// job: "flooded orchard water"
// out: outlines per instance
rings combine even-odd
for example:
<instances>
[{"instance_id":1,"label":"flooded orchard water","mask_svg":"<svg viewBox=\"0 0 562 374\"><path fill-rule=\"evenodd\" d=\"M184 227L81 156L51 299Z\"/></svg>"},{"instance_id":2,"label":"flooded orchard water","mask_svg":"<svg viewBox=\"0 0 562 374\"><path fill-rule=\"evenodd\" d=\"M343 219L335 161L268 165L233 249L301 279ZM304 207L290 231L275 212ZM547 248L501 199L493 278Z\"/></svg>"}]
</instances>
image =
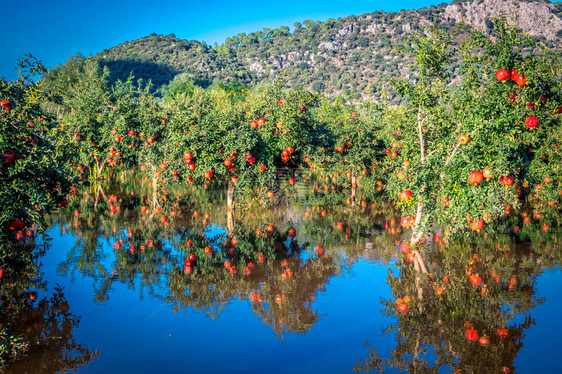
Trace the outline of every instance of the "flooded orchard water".
<instances>
[{"instance_id":1,"label":"flooded orchard water","mask_svg":"<svg viewBox=\"0 0 562 374\"><path fill-rule=\"evenodd\" d=\"M540 221L512 231L518 224L516 216L493 232L444 246L429 236L422 250L432 273L427 278L415 272L408 260L407 229L399 229L394 211L387 204L309 205L310 197L294 204L284 200L265 208L258 204L238 205L235 233L226 234L225 201L220 194L198 192L165 200L158 215L145 200L140 186L116 189L105 188L105 199L89 190L76 197L67 210L55 217L48 233L50 248L39 258L41 274L36 279L43 287L33 301L43 313L26 319L27 332L48 343L31 350L27 357L4 369L9 373L48 373L74 369L79 373L124 372L146 373L163 372L231 372L306 373L379 372L443 373L546 372L559 367L556 357L561 348L560 295L560 231L540 231ZM62 290L62 298L46 304L58 285ZM142 206L150 208L148 213L139 212ZM275 197L291 194L281 191Z\"/></svg>"}]
</instances>

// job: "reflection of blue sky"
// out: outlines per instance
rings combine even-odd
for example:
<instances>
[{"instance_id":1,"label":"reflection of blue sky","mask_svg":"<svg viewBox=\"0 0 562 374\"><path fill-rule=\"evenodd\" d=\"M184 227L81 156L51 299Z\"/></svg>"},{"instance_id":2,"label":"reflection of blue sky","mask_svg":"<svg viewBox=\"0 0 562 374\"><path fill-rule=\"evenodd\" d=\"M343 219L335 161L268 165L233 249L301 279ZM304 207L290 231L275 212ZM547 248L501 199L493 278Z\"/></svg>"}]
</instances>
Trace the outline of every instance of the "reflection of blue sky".
<instances>
[{"instance_id":1,"label":"reflection of blue sky","mask_svg":"<svg viewBox=\"0 0 562 374\"><path fill-rule=\"evenodd\" d=\"M331 277L325 288L317 293L313 307L320 315L320 320L306 334L286 334L283 339L278 338L254 313L249 300L235 300L230 302L214 320L202 312L188 308L176 313L172 311L172 305L150 296L140 286L133 290L126 284L114 281L107 302L94 303L93 280L76 273L74 281L56 274L57 265L66 259L67 252L74 245L75 237L70 234L62 235L57 227L48 232L53 238L52 247L43 260L43 271L51 287L57 283L63 286L72 312L82 317L80 325L76 330L77 341L92 350L99 350L101 356L77 372L82 373L119 372L151 373L156 371L167 372L212 372L322 373L350 372L356 361L368 357L369 351L363 346L366 340L385 358L389 357L388 351L395 347L394 333L384 336L383 329L396 322L396 318L381 315L381 298L389 298L390 288L386 282L389 268L397 272L396 266L362 256L340 276ZM525 332L524 345L516 361L517 372L545 372L557 366L557 354L562 349L559 338L562 327L558 313L562 308L559 287L562 277L562 268L548 269L538 277L536 284L538 296L547 299L531 312L537 323ZM111 240L100 239L104 254L101 264L111 270L115 259ZM209 238L226 233L220 226L209 225L206 233ZM302 259L310 258L314 252L312 248L301 253ZM166 284L152 285L166 295ZM524 316L519 316L511 323L521 323ZM171 255L182 255L175 249ZM170 243L165 243L166 248L171 248ZM425 359L433 361L429 354ZM136 287L141 279L136 279Z\"/></svg>"},{"instance_id":2,"label":"reflection of blue sky","mask_svg":"<svg viewBox=\"0 0 562 374\"><path fill-rule=\"evenodd\" d=\"M536 297L541 298L545 298L545 302L539 305L532 311L531 315L536 320L536 325L528 329L525 334L524 345L514 363L519 373L535 373L558 372L562 369L559 362L559 356L562 351L562 341L559 336L562 332L562 320L560 316L562 309L562 301L560 287L562 283L562 268L558 267L545 270L537 279L535 285L535 289L538 290ZM519 323L522 323L523 318L520 316L515 320Z\"/></svg>"},{"instance_id":3,"label":"reflection of blue sky","mask_svg":"<svg viewBox=\"0 0 562 374\"><path fill-rule=\"evenodd\" d=\"M325 291L318 292L313 307L320 315L320 319L307 334L286 334L283 339L275 338L274 334L253 312L249 300L237 300L230 302L215 321L203 313L186 308L175 314L171 306L118 282L113 282L108 300L102 303L94 303L93 279L76 274L74 281L56 274L57 265L66 259L67 252L74 245L75 237L69 233L61 236L58 227L49 230L53 246L43 260L43 271L50 285L62 284L72 312L82 317L80 325L75 331L78 342L93 350L99 350L100 357L81 369L78 373L123 372L152 373L156 371L167 372L224 372L226 366L228 372L289 372L293 373L330 372L349 372L357 360L369 356L363 342L367 339L380 350L390 349L394 342L392 336L383 336L382 330L395 319L382 316L377 312L381 307L380 299L389 296L375 284L372 277L385 284L388 266L365 259L358 259L362 267L354 266L341 277L331 277ZM104 239L99 242L105 247L102 265L111 270L114 259L112 243ZM225 232L219 227L210 225L207 232L209 237ZM302 256L310 257L310 251L305 251Z\"/></svg>"}]
</instances>

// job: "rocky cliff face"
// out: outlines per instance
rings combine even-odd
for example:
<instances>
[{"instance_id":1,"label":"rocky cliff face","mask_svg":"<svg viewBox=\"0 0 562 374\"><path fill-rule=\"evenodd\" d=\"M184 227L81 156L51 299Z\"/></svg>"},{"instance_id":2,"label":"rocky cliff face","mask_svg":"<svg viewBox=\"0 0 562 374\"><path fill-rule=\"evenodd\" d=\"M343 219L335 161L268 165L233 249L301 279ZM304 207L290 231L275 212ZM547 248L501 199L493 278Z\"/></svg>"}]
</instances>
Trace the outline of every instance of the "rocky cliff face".
<instances>
[{"instance_id":1,"label":"rocky cliff face","mask_svg":"<svg viewBox=\"0 0 562 374\"><path fill-rule=\"evenodd\" d=\"M562 20L553 13L554 7L552 3L543 0L531 1L509 0L477 0L473 1L457 2L449 5L444 9L443 17L468 24L477 29L486 29L486 24L490 19L499 17L503 15L531 36L544 37L546 40L553 41L560 39L557 34L562 28Z\"/></svg>"}]
</instances>

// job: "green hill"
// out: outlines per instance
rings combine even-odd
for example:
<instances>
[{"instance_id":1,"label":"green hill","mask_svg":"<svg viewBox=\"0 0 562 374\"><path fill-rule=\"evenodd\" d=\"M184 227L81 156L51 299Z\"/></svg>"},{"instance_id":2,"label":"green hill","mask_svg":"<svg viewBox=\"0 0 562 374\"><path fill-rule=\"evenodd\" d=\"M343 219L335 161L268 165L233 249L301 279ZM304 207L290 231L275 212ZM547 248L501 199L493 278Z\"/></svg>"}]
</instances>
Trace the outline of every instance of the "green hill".
<instances>
[{"instance_id":1,"label":"green hill","mask_svg":"<svg viewBox=\"0 0 562 374\"><path fill-rule=\"evenodd\" d=\"M407 44L408 37L424 26L438 24L448 28L453 28L461 23L483 30L491 26L491 19L504 14L546 48L560 50L562 34L562 2L553 4L544 0L476 0L472 1L455 1L448 5L444 3L436 7L388 12L379 11L320 22L309 20L294 24L291 29L285 26L275 29L266 29L248 34L242 33L227 39L220 45L211 46L198 41L180 39L171 34L166 36L154 34L107 49L91 57L110 69L112 80L127 78L131 72L138 78L149 79L157 86L169 83L177 74L186 73L207 81L218 79L226 81L236 80L243 84L251 85L263 80L272 80L278 77L284 77L290 86L300 85L314 91L330 95L342 94L357 98L380 98L385 86L391 77L406 76L410 73L408 60L399 49Z\"/></svg>"}]
</instances>

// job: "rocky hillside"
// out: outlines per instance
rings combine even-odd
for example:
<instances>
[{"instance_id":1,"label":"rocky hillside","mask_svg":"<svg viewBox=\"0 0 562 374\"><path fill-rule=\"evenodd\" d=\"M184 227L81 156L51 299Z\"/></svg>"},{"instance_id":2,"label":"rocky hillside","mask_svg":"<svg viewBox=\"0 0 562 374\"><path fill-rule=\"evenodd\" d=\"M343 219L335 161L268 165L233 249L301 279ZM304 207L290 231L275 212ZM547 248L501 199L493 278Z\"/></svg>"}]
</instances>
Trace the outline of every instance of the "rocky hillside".
<instances>
[{"instance_id":1,"label":"rocky hillside","mask_svg":"<svg viewBox=\"0 0 562 374\"><path fill-rule=\"evenodd\" d=\"M407 36L422 27L437 23L450 28L461 22L483 31L491 26L491 19L503 14L548 48L560 49L562 45L562 3L551 3L546 0L457 0L448 5L444 3L436 7L389 12L376 11L371 13L320 22L309 20L294 24L292 28L265 29L251 34L242 33L227 39L221 46L209 46L204 43L179 39L173 35L163 36L155 34L105 50L92 57L110 68L113 79L125 79L132 71L136 77L152 80L157 86L169 82L176 74L187 73L208 81L216 78L228 81L235 80L245 84L251 84L284 76L290 85L303 85L314 91L322 92L329 95L342 94L354 97L379 97L391 77L408 75L408 61L398 48L406 44Z\"/></svg>"},{"instance_id":2,"label":"rocky hillside","mask_svg":"<svg viewBox=\"0 0 562 374\"><path fill-rule=\"evenodd\" d=\"M443 19L452 19L456 22L463 22L472 26L478 29L485 30L491 18L495 18L505 15L526 32L526 33L543 41L559 41L562 37L562 21L560 17L562 10L562 4L557 2L556 6L549 1L494 0L488 0L484 1L472 1L454 2L444 8Z\"/></svg>"}]
</instances>

